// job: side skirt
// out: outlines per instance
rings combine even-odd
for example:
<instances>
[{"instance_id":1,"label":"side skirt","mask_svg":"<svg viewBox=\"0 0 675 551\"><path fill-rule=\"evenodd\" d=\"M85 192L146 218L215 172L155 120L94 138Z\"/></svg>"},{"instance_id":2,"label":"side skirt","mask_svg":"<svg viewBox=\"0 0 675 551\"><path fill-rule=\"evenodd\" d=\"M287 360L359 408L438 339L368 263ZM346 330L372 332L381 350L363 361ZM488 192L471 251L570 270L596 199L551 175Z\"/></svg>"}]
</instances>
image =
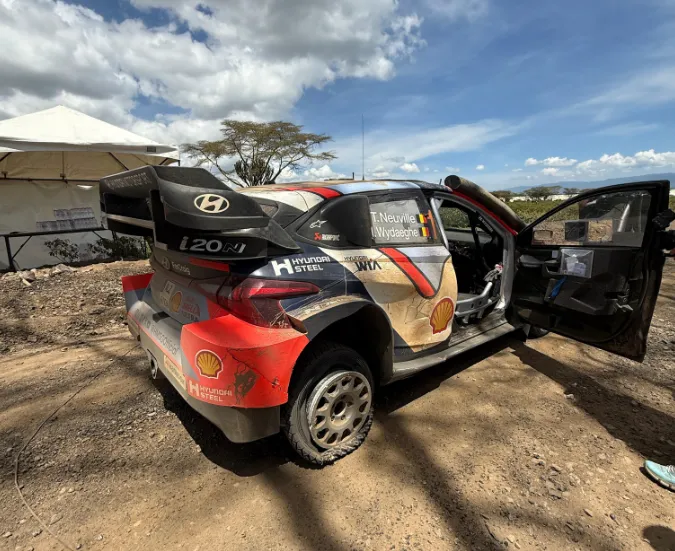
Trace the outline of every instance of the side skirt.
<instances>
[{"instance_id":1,"label":"side skirt","mask_svg":"<svg viewBox=\"0 0 675 551\"><path fill-rule=\"evenodd\" d=\"M393 363L393 376L387 383L407 378L427 368L440 364L457 355L516 330L518 327L507 322L501 315L490 328L483 327L481 331L468 331L473 328L467 328L467 331L459 334L457 340L451 339L450 346L444 350L410 360Z\"/></svg>"}]
</instances>

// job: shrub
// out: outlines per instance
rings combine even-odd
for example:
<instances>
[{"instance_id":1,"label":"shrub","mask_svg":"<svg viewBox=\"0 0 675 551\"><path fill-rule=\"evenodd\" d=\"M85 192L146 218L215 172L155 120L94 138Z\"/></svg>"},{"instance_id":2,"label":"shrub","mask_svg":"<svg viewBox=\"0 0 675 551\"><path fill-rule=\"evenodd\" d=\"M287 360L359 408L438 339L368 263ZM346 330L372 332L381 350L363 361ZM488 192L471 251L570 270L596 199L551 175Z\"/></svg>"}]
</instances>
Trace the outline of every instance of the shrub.
<instances>
[{"instance_id":1,"label":"shrub","mask_svg":"<svg viewBox=\"0 0 675 551\"><path fill-rule=\"evenodd\" d=\"M112 239L100 238L96 243L88 245L88 252L95 258L101 259L114 258L131 258L138 259L147 257L146 243L143 239L123 236L118 236L117 239Z\"/></svg>"},{"instance_id":2,"label":"shrub","mask_svg":"<svg viewBox=\"0 0 675 551\"><path fill-rule=\"evenodd\" d=\"M57 238L57 239L46 241L45 244L49 251L50 256L54 257L65 263L72 263L79 260L79 251L78 246L66 239L61 239Z\"/></svg>"}]
</instances>

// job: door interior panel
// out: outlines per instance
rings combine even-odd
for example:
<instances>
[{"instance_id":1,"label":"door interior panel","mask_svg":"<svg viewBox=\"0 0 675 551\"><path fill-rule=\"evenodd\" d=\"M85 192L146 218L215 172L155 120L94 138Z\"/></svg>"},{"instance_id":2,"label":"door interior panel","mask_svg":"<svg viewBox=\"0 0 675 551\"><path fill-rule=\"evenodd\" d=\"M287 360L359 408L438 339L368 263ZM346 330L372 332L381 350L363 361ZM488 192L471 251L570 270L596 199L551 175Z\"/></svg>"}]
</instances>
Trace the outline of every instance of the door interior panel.
<instances>
[{"instance_id":1,"label":"door interior panel","mask_svg":"<svg viewBox=\"0 0 675 551\"><path fill-rule=\"evenodd\" d=\"M644 358L648 332L661 278L664 256L659 246L661 229L654 222L657 216L668 209L669 181L653 181L612 186L583 193L553 209L520 232L517 238L516 265L511 307L516 319L639 361Z\"/></svg>"},{"instance_id":2,"label":"door interior panel","mask_svg":"<svg viewBox=\"0 0 675 551\"><path fill-rule=\"evenodd\" d=\"M631 267L641 267L643 253L640 249L611 248L595 249L592 265L587 277L583 277L561 273L560 253L557 249L524 249L519 259L519 276L515 281L513 306L517 313L529 318L532 324L551 330L563 331L573 338L584 338L596 343L605 340L608 333L613 334L619 332L623 326L629 323L633 310L639 307L641 297L639 291L643 286L641 270Z\"/></svg>"}]
</instances>

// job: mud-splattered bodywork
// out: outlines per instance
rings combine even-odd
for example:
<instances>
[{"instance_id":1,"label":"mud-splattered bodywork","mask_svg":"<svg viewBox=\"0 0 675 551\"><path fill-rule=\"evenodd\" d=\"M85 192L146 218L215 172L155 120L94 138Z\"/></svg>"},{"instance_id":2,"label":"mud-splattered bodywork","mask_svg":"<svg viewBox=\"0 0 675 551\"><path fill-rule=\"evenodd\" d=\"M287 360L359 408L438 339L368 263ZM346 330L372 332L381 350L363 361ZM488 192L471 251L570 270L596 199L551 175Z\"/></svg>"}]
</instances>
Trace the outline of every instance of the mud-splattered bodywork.
<instances>
[{"instance_id":1,"label":"mud-splattered bodywork","mask_svg":"<svg viewBox=\"0 0 675 551\"><path fill-rule=\"evenodd\" d=\"M156 273L123 278L130 330L136 336L152 361L180 393L194 407L218 426L233 441L253 440L278 431L278 407L286 402L294 366L307 345L325 330L367 306L381 312L389 328L391 363L398 356L410 356L449 340L457 294L457 283L450 253L431 233L436 222L415 210L417 233L427 232L429 243L396 244L370 247L337 247L320 219L322 206L345 195L378 192L396 193L421 192L418 184L402 182L368 182L360 183L317 184L313 186L270 186L244 192L257 200L272 202L294 215L297 221L286 231L298 239L299 252L260 260L219 264L156 248L151 262ZM219 304L216 294L224 279L235 276L267 280L300 281L312 284L318 292L279 301L293 325L285 327L261 327L241 319ZM295 234L303 224L311 224L313 214L319 221L308 239Z\"/></svg>"}]
</instances>

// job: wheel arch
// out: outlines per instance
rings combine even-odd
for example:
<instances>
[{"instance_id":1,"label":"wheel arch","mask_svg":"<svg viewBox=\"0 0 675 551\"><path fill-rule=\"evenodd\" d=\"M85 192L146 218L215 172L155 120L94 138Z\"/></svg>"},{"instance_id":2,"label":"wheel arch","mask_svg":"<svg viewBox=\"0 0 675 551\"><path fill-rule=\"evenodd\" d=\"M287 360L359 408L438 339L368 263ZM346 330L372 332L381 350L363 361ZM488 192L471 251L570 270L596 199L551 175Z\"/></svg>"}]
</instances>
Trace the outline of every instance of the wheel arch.
<instances>
[{"instance_id":1,"label":"wheel arch","mask_svg":"<svg viewBox=\"0 0 675 551\"><path fill-rule=\"evenodd\" d=\"M302 360L304 355L308 354L315 343L329 341L344 345L354 349L363 356L372 372L373 377L376 384L388 382L393 373L393 332L388 317L380 306L365 300L358 300L330 308L304 321L309 330L307 336L310 341L305 347L296 362L297 366ZM291 385L298 374L295 367L291 377Z\"/></svg>"}]
</instances>

